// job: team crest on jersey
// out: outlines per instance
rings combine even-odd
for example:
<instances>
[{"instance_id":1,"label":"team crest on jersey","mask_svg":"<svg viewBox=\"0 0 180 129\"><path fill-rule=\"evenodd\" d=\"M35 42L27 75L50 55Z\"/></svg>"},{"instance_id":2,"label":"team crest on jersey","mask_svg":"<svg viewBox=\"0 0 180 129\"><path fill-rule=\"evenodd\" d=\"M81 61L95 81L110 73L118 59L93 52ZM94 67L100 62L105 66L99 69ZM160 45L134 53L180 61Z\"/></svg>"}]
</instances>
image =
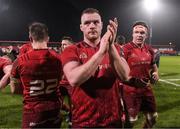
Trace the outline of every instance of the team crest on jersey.
<instances>
[{"instance_id":1,"label":"team crest on jersey","mask_svg":"<svg viewBox=\"0 0 180 129\"><path fill-rule=\"evenodd\" d=\"M80 59L84 59L87 58L87 54L83 52L84 53L81 53L79 57Z\"/></svg>"},{"instance_id":2,"label":"team crest on jersey","mask_svg":"<svg viewBox=\"0 0 180 129\"><path fill-rule=\"evenodd\" d=\"M149 51L145 54L147 54L147 56L151 56L150 52Z\"/></svg>"}]
</instances>

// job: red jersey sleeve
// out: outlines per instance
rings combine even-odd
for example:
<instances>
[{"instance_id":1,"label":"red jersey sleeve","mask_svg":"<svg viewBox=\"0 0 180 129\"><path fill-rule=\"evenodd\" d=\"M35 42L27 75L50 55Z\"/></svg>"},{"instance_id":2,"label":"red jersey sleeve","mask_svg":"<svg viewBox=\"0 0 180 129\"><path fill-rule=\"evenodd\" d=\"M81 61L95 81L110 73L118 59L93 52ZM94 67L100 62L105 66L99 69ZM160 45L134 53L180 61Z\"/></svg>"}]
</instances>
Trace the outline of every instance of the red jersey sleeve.
<instances>
[{"instance_id":1,"label":"red jersey sleeve","mask_svg":"<svg viewBox=\"0 0 180 129\"><path fill-rule=\"evenodd\" d=\"M152 47L148 45L146 45L146 47L149 51L152 56L151 64L153 64L151 65L155 64L155 52L154 52Z\"/></svg>"},{"instance_id":2,"label":"red jersey sleeve","mask_svg":"<svg viewBox=\"0 0 180 129\"><path fill-rule=\"evenodd\" d=\"M122 46L123 56L127 61L129 53L132 48L130 45L130 43L128 43Z\"/></svg>"},{"instance_id":3,"label":"red jersey sleeve","mask_svg":"<svg viewBox=\"0 0 180 129\"><path fill-rule=\"evenodd\" d=\"M27 43L25 44L21 47L19 51L19 55L21 55L33 49L31 43Z\"/></svg>"},{"instance_id":4,"label":"red jersey sleeve","mask_svg":"<svg viewBox=\"0 0 180 129\"><path fill-rule=\"evenodd\" d=\"M0 66L3 70L4 68L5 67L8 65L11 65L12 63L9 59L3 58L3 61L2 59L0 65L2 66Z\"/></svg>"},{"instance_id":5,"label":"red jersey sleeve","mask_svg":"<svg viewBox=\"0 0 180 129\"><path fill-rule=\"evenodd\" d=\"M79 56L78 51L78 47L75 45L73 45L68 47L62 52L61 57L63 67L67 62L72 61L76 61L80 62L79 58L78 54Z\"/></svg>"}]
</instances>

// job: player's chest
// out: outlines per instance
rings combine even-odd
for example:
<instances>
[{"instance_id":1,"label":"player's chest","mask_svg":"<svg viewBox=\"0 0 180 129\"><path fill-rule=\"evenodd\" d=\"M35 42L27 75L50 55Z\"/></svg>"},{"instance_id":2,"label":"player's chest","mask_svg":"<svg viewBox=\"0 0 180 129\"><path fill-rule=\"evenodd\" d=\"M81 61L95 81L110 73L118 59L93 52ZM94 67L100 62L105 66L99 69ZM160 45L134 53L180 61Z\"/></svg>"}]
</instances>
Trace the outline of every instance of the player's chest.
<instances>
[{"instance_id":1,"label":"player's chest","mask_svg":"<svg viewBox=\"0 0 180 129\"><path fill-rule=\"evenodd\" d=\"M84 64L85 63L92 58L96 58L97 57L92 57L97 53L98 49L99 48L85 48L87 49L82 49L81 52L80 50L78 55L81 63ZM101 64L109 64L109 56L107 53L103 58ZM102 59L98 58L96 60L100 59L100 60Z\"/></svg>"},{"instance_id":2,"label":"player's chest","mask_svg":"<svg viewBox=\"0 0 180 129\"><path fill-rule=\"evenodd\" d=\"M128 56L128 63L132 65L143 64L150 64L151 60L152 60L152 56L150 52L146 49L141 49L137 48L132 50L131 50Z\"/></svg>"},{"instance_id":3,"label":"player's chest","mask_svg":"<svg viewBox=\"0 0 180 129\"><path fill-rule=\"evenodd\" d=\"M102 60L100 64L98 66L94 75L93 76L99 77L103 76L107 76L111 75L110 73L112 72L112 68L111 68L109 59L109 55L107 54L102 58L104 59L100 59L92 56L94 56L95 53L96 55L97 49L89 49L87 50L82 50L79 54L80 63L84 64L92 58L97 58L94 60Z\"/></svg>"}]
</instances>

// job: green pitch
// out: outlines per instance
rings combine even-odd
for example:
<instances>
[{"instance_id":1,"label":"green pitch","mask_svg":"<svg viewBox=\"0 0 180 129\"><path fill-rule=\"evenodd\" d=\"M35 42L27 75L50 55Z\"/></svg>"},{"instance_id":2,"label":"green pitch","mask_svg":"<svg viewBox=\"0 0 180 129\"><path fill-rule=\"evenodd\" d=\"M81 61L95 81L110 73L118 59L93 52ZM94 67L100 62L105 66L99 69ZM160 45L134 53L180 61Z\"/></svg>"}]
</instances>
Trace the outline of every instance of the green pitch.
<instances>
[{"instance_id":1,"label":"green pitch","mask_svg":"<svg viewBox=\"0 0 180 129\"><path fill-rule=\"evenodd\" d=\"M155 128L180 128L180 56L162 56L160 62L160 67L159 71L160 75L160 81L154 86L154 90L156 97L157 103L157 107L159 115ZM22 97L18 95L11 95L8 86L5 90L1 91L0 92L0 128L20 128L21 126L22 101ZM137 123L135 127L140 128L142 123L143 115L142 117L142 113L139 117L139 121ZM66 122L63 122L63 127L66 127Z\"/></svg>"}]
</instances>

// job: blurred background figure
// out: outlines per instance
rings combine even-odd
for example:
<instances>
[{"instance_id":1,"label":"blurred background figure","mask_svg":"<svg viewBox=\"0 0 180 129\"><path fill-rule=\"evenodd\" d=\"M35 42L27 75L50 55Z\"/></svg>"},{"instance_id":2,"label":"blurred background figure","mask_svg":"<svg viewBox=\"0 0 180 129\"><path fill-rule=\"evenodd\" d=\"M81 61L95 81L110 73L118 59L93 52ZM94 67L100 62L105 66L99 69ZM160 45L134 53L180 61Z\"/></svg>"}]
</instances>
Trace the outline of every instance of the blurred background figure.
<instances>
[{"instance_id":1,"label":"blurred background figure","mask_svg":"<svg viewBox=\"0 0 180 129\"><path fill-rule=\"evenodd\" d=\"M17 58L18 52L15 48L16 47L14 47L10 45L11 46L3 47L1 49L1 53L0 51L1 56L6 57L12 61L12 62Z\"/></svg>"},{"instance_id":2,"label":"blurred background figure","mask_svg":"<svg viewBox=\"0 0 180 129\"><path fill-rule=\"evenodd\" d=\"M73 41L71 37L68 36L64 36L61 41L61 52L64 51L65 48L71 45L73 45Z\"/></svg>"},{"instance_id":3,"label":"blurred background figure","mask_svg":"<svg viewBox=\"0 0 180 129\"><path fill-rule=\"evenodd\" d=\"M16 47L10 46L8 46L7 49L7 55L12 61L12 62L17 58L18 52L15 48Z\"/></svg>"},{"instance_id":4,"label":"blurred background figure","mask_svg":"<svg viewBox=\"0 0 180 129\"><path fill-rule=\"evenodd\" d=\"M0 90L1 90L7 86L9 84L10 80L10 74L12 67L12 63L10 59L8 57L4 56L2 57L0 57Z\"/></svg>"},{"instance_id":5,"label":"blurred background figure","mask_svg":"<svg viewBox=\"0 0 180 129\"><path fill-rule=\"evenodd\" d=\"M126 40L125 42L125 37L122 35L118 35L115 40L115 44L116 43L122 46L124 43L125 45Z\"/></svg>"},{"instance_id":6,"label":"blurred background figure","mask_svg":"<svg viewBox=\"0 0 180 129\"><path fill-rule=\"evenodd\" d=\"M66 113L61 112L61 114L63 117L64 118L65 116L65 119L68 124L69 128L70 128L72 123L71 122L71 101L70 99L72 88L69 83L65 75L63 75L61 80L60 83L60 88L61 94L63 98L63 100L67 100L68 101L63 101L63 105L62 110L66 112ZM73 45L73 41L71 37L67 36L64 36L61 41L61 51L62 53L65 49L66 48L72 45Z\"/></svg>"}]
</instances>

